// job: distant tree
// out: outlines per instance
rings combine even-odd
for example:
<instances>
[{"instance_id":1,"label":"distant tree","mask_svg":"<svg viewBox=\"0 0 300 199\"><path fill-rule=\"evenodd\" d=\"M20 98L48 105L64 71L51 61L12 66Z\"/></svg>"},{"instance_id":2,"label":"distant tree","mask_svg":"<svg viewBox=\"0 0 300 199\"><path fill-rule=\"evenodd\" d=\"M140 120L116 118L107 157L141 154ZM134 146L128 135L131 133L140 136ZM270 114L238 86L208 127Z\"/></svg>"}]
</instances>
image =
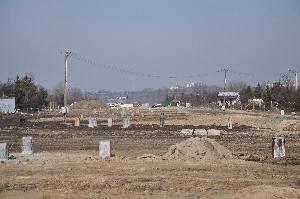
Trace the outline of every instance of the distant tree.
<instances>
[{"instance_id":1,"label":"distant tree","mask_svg":"<svg viewBox=\"0 0 300 199\"><path fill-rule=\"evenodd\" d=\"M171 101L175 99L175 96L173 95L167 95L164 101L164 104L168 105L172 102Z\"/></svg>"},{"instance_id":2,"label":"distant tree","mask_svg":"<svg viewBox=\"0 0 300 199\"><path fill-rule=\"evenodd\" d=\"M297 97L296 97L294 109L295 112L300 112L300 96L299 93Z\"/></svg>"},{"instance_id":3,"label":"distant tree","mask_svg":"<svg viewBox=\"0 0 300 199\"><path fill-rule=\"evenodd\" d=\"M228 91L240 92L241 91L246 88L247 88L247 83L240 81L242 82L229 82L227 88Z\"/></svg>"},{"instance_id":4,"label":"distant tree","mask_svg":"<svg viewBox=\"0 0 300 199\"><path fill-rule=\"evenodd\" d=\"M255 98L259 98L258 99L262 98L262 89L259 83L258 83L254 90L254 94L253 92Z\"/></svg>"},{"instance_id":5,"label":"distant tree","mask_svg":"<svg viewBox=\"0 0 300 199\"><path fill-rule=\"evenodd\" d=\"M252 91L250 86L247 86L249 87L243 89L240 91L240 95L241 103L244 105L248 103L249 99L251 99L253 96Z\"/></svg>"},{"instance_id":6,"label":"distant tree","mask_svg":"<svg viewBox=\"0 0 300 199\"><path fill-rule=\"evenodd\" d=\"M39 88L38 86L37 102L37 106L40 110L41 109L48 106L49 104L48 91L42 87L40 86Z\"/></svg>"},{"instance_id":7,"label":"distant tree","mask_svg":"<svg viewBox=\"0 0 300 199\"><path fill-rule=\"evenodd\" d=\"M0 83L0 95L6 97L4 96L9 97L14 97L14 82L13 82L10 80L8 80L7 83Z\"/></svg>"},{"instance_id":8,"label":"distant tree","mask_svg":"<svg viewBox=\"0 0 300 199\"><path fill-rule=\"evenodd\" d=\"M291 111L294 109L295 105L296 97L297 97L297 93L294 89L290 80L286 78L273 84L272 93L272 99L276 102L278 103L278 108L283 109L287 111Z\"/></svg>"},{"instance_id":9,"label":"distant tree","mask_svg":"<svg viewBox=\"0 0 300 199\"><path fill-rule=\"evenodd\" d=\"M8 80L7 83L1 83L0 86L0 91L2 96L11 97L15 97L16 103L16 108L24 111L25 110L40 108L44 107L48 105L48 92L41 86L37 86L34 81L33 77L29 75L25 75L24 77L17 76L15 80L13 81Z\"/></svg>"},{"instance_id":10,"label":"distant tree","mask_svg":"<svg viewBox=\"0 0 300 199\"><path fill-rule=\"evenodd\" d=\"M272 96L272 92L270 88L268 87L270 86L267 86L264 93L263 98L265 106L266 111L267 110L271 110Z\"/></svg>"},{"instance_id":11,"label":"distant tree","mask_svg":"<svg viewBox=\"0 0 300 199\"><path fill-rule=\"evenodd\" d=\"M71 103L82 100L84 99L84 95L80 89L76 87L71 87L73 88L68 89L68 103Z\"/></svg>"},{"instance_id":12,"label":"distant tree","mask_svg":"<svg viewBox=\"0 0 300 199\"><path fill-rule=\"evenodd\" d=\"M59 106L63 106L64 104L64 89L62 81L61 83L57 84L51 93L50 99L52 99L50 100L54 102Z\"/></svg>"},{"instance_id":13,"label":"distant tree","mask_svg":"<svg viewBox=\"0 0 300 199\"><path fill-rule=\"evenodd\" d=\"M37 101L36 103L37 97L37 87L34 82L33 77L26 75L23 77L21 77L17 76L15 81L14 84L14 95L16 99L16 106L18 109L25 110L29 111L29 108L37 108Z\"/></svg>"}]
</instances>

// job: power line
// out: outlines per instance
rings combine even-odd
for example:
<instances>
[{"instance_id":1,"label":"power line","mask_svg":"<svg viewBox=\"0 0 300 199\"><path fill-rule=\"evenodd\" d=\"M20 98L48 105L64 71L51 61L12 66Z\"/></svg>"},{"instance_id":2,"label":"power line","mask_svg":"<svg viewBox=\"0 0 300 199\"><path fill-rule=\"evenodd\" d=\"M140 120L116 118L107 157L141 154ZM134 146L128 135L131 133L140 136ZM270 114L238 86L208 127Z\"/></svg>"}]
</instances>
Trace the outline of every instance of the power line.
<instances>
[{"instance_id":1,"label":"power line","mask_svg":"<svg viewBox=\"0 0 300 199\"><path fill-rule=\"evenodd\" d=\"M83 62L87 64L95 66L105 68L103 69L111 70L111 71L120 73L135 76L139 76L153 78L158 78L162 77L158 75L144 73L136 72L132 71L109 65L103 64L99 64L96 62L84 56L82 56L76 53L72 52L72 57L79 61Z\"/></svg>"},{"instance_id":2,"label":"power line","mask_svg":"<svg viewBox=\"0 0 300 199\"><path fill-rule=\"evenodd\" d=\"M175 76L169 75L165 76L140 72L124 69L121 67L117 67L110 65L104 64L100 64L93 60L87 57L74 52L73 51L69 57L73 58L79 61L93 66L100 67L104 69L123 74L128 75L139 77L143 77L159 79L190 79L201 78L209 76L212 76L219 72L223 71L225 72L224 85L224 89L226 89L228 72L236 74L242 76L251 76L253 77L254 75L250 73L244 73L232 70L227 67L217 71L213 71L205 73L188 75L180 76Z\"/></svg>"}]
</instances>

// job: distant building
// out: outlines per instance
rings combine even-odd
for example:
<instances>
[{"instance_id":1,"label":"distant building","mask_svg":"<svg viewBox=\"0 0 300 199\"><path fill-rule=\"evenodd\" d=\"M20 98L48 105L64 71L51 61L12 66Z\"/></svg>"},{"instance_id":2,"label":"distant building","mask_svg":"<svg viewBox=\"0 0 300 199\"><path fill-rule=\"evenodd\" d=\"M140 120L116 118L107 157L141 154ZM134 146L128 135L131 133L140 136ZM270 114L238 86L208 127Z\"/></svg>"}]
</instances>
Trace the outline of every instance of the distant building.
<instances>
[{"instance_id":1,"label":"distant building","mask_svg":"<svg viewBox=\"0 0 300 199\"><path fill-rule=\"evenodd\" d=\"M3 113L15 113L16 109L15 111L15 98L0 98L0 112Z\"/></svg>"},{"instance_id":2,"label":"distant building","mask_svg":"<svg viewBox=\"0 0 300 199\"><path fill-rule=\"evenodd\" d=\"M175 90L179 89L179 86L174 86L170 87L170 90Z\"/></svg>"},{"instance_id":3,"label":"distant building","mask_svg":"<svg viewBox=\"0 0 300 199\"><path fill-rule=\"evenodd\" d=\"M177 106L178 107L182 105L182 102L179 100L175 99L170 102L170 106Z\"/></svg>"},{"instance_id":4,"label":"distant building","mask_svg":"<svg viewBox=\"0 0 300 199\"><path fill-rule=\"evenodd\" d=\"M189 83L186 85L186 88L191 88L195 86L195 83L193 82Z\"/></svg>"},{"instance_id":5,"label":"distant building","mask_svg":"<svg viewBox=\"0 0 300 199\"><path fill-rule=\"evenodd\" d=\"M224 99L225 101L225 105L228 107L230 107L234 105L239 102L240 102L240 96L238 92L219 92L218 97L218 102L219 106L223 106L224 104Z\"/></svg>"}]
</instances>

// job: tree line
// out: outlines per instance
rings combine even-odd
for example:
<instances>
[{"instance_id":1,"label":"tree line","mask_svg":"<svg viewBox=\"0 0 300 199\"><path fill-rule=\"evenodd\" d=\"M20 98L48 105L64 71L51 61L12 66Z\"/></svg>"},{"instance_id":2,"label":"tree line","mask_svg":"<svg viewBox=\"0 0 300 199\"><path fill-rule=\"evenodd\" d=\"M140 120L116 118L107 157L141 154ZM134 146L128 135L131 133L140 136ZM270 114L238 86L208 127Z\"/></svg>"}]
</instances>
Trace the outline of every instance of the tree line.
<instances>
[{"instance_id":1,"label":"tree line","mask_svg":"<svg viewBox=\"0 0 300 199\"><path fill-rule=\"evenodd\" d=\"M300 91L296 91L292 80L287 76L283 76L280 80L272 84L261 84L259 83L255 86L250 86L243 82L230 82L227 86L227 90L241 93L240 94L240 105L246 107L249 103L249 99L262 99L264 102L264 106L265 110L270 110L275 107L289 111L293 111L300 112ZM14 81L9 80L5 83L0 83L0 95L7 97L15 97L16 101L16 108L23 111L42 109L49 106L50 101L54 103L58 106L63 106L64 92L64 88L62 83L58 84L53 90L48 91L43 87L36 84L32 76L26 75L22 77L18 75ZM218 92L223 91L223 88L216 86L211 86L200 83L197 83L193 86L188 88L179 86L177 89L145 89L142 91L136 91L127 94L131 100L138 101L142 99L145 101L150 99L149 94L153 97L152 101L162 100L164 104L170 104L172 100L176 99L184 103L190 103L194 106L217 106L218 96ZM103 98L107 99L124 94L100 91L97 93L83 92L78 88L68 88L68 104L78 101L83 100Z\"/></svg>"},{"instance_id":2,"label":"tree line","mask_svg":"<svg viewBox=\"0 0 300 199\"><path fill-rule=\"evenodd\" d=\"M266 111L271 110L274 108L283 109L287 111L293 111L300 112L300 92L295 89L293 82L288 76L283 76L280 80L274 83L270 84L265 83L263 84L259 83L255 86L250 86L243 82L230 82L227 87L227 91L239 92L240 96L240 101L239 106L245 107L250 104L249 100L254 99L263 99L264 107ZM209 86L204 84L196 83L192 88L188 88L180 87L174 91L170 91L166 96L163 103L168 104L173 100L176 99L184 103L190 103L194 106L210 106L214 107L217 106L218 97L218 92L223 91L223 88L215 86Z\"/></svg>"},{"instance_id":3,"label":"tree line","mask_svg":"<svg viewBox=\"0 0 300 199\"><path fill-rule=\"evenodd\" d=\"M23 111L37 110L40 109L47 107L49 103L48 96L48 91L43 87L35 83L33 77L29 75L24 75L26 76L21 77L18 75L15 80L11 81L12 80L9 80L5 83L0 83L0 92L3 97L15 97L16 107L16 109Z\"/></svg>"}]
</instances>

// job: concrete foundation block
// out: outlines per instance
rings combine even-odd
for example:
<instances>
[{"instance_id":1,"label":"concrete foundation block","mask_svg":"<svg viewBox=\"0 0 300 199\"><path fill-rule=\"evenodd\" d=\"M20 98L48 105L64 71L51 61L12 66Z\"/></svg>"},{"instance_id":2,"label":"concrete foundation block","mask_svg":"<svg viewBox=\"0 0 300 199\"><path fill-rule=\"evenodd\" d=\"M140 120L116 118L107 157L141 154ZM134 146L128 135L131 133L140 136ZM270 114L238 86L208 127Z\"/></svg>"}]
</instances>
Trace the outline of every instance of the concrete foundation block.
<instances>
[{"instance_id":1,"label":"concrete foundation block","mask_svg":"<svg viewBox=\"0 0 300 199\"><path fill-rule=\"evenodd\" d=\"M274 136L272 139L272 150L273 158L281 158L286 156L285 147L285 141L284 136Z\"/></svg>"},{"instance_id":2,"label":"concrete foundation block","mask_svg":"<svg viewBox=\"0 0 300 199\"><path fill-rule=\"evenodd\" d=\"M123 128L129 128L130 126L130 117L127 117L123 119Z\"/></svg>"},{"instance_id":3,"label":"concrete foundation block","mask_svg":"<svg viewBox=\"0 0 300 199\"><path fill-rule=\"evenodd\" d=\"M90 128L94 128L93 122L91 118L88 120L88 127Z\"/></svg>"},{"instance_id":4,"label":"concrete foundation block","mask_svg":"<svg viewBox=\"0 0 300 199\"><path fill-rule=\"evenodd\" d=\"M233 129L233 125L232 120L230 117L228 120L228 128L229 130Z\"/></svg>"},{"instance_id":5,"label":"concrete foundation block","mask_svg":"<svg viewBox=\"0 0 300 199\"><path fill-rule=\"evenodd\" d=\"M97 119L95 118L93 118L93 126L96 127L97 127Z\"/></svg>"},{"instance_id":6,"label":"concrete foundation block","mask_svg":"<svg viewBox=\"0 0 300 199\"><path fill-rule=\"evenodd\" d=\"M207 135L210 136L220 136L221 135L221 131L219 130L214 129L210 129L207 131Z\"/></svg>"},{"instance_id":7,"label":"concrete foundation block","mask_svg":"<svg viewBox=\"0 0 300 199\"><path fill-rule=\"evenodd\" d=\"M90 118L89 121L88 126L89 128L93 128L97 127L97 122L96 118Z\"/></svg>"},{"instance_id":8,"label":"concrete foundation block","mask_svg":"<svg viewBox=\"0 0 300 199\"><path fill-rule=\"evenodd\" d=\"M188 136L192 136L194 131L193 129L183 129L180 131L180 135Z\"/></svg>"},{"instance_id":9,"label":"concrete foundation block","mask_svg":"<svg viewBox=\"0 0 300 199\"><path fill-rule=\"evenodd\" d=\"M111 157L111 144L110 140L103 140L99 142L99 155L100 159L104 159L108 157Z\"/></svg>"},{"instance_id":10,"label":"concrete foundation block","mask_svg":"<svg viewBox=\"0 0 300 199\"><path fill-rule=\"evenodd\" d=\"M76 127L80 127L80 119L79 118L75 118L75 122L74 126Z\"/></svg>"},{"instance_id":11,"label":"concrete foundation block","mask_svg":"<svg viewBox=\"0 0 300 199\"><path fill-rule=\"evenodd\" d=\"M195 129L194 131L194 135L199 136L207 136L207 131L204 129Z\"/></svg>"},{"instance_id":12,"label":"concrete foundation block","mask_svg":"<svg viewBox=\"0 0 300 199\"><path fill-rule=\"evenodd\" d=\"M112 127L113 125L113 119L112 118L108 118L108 127Z\"/></svg>"},{"instance_id":13,"label":"concrete foundation block","mask_svg":"<svg viewBox=\"0 0 300 199\"><path fill-rule=\"evenodd\" d=\"M7 143L0 143L0 160L3 161L8 160L9 153L8 148L8 147Z\"/></svg>"},{"instance_id":14,"label":"concrete foundation block","mask_svg":"<svg viewBox=\"0 0 300 199\"><path fill-rule=\"evenodd\" d=\"M23 137L22 140L22 154L27 155L32 155L33 153L33 140L31 136L26 136L28 137Z\"/></svg>"}]
</instances>

